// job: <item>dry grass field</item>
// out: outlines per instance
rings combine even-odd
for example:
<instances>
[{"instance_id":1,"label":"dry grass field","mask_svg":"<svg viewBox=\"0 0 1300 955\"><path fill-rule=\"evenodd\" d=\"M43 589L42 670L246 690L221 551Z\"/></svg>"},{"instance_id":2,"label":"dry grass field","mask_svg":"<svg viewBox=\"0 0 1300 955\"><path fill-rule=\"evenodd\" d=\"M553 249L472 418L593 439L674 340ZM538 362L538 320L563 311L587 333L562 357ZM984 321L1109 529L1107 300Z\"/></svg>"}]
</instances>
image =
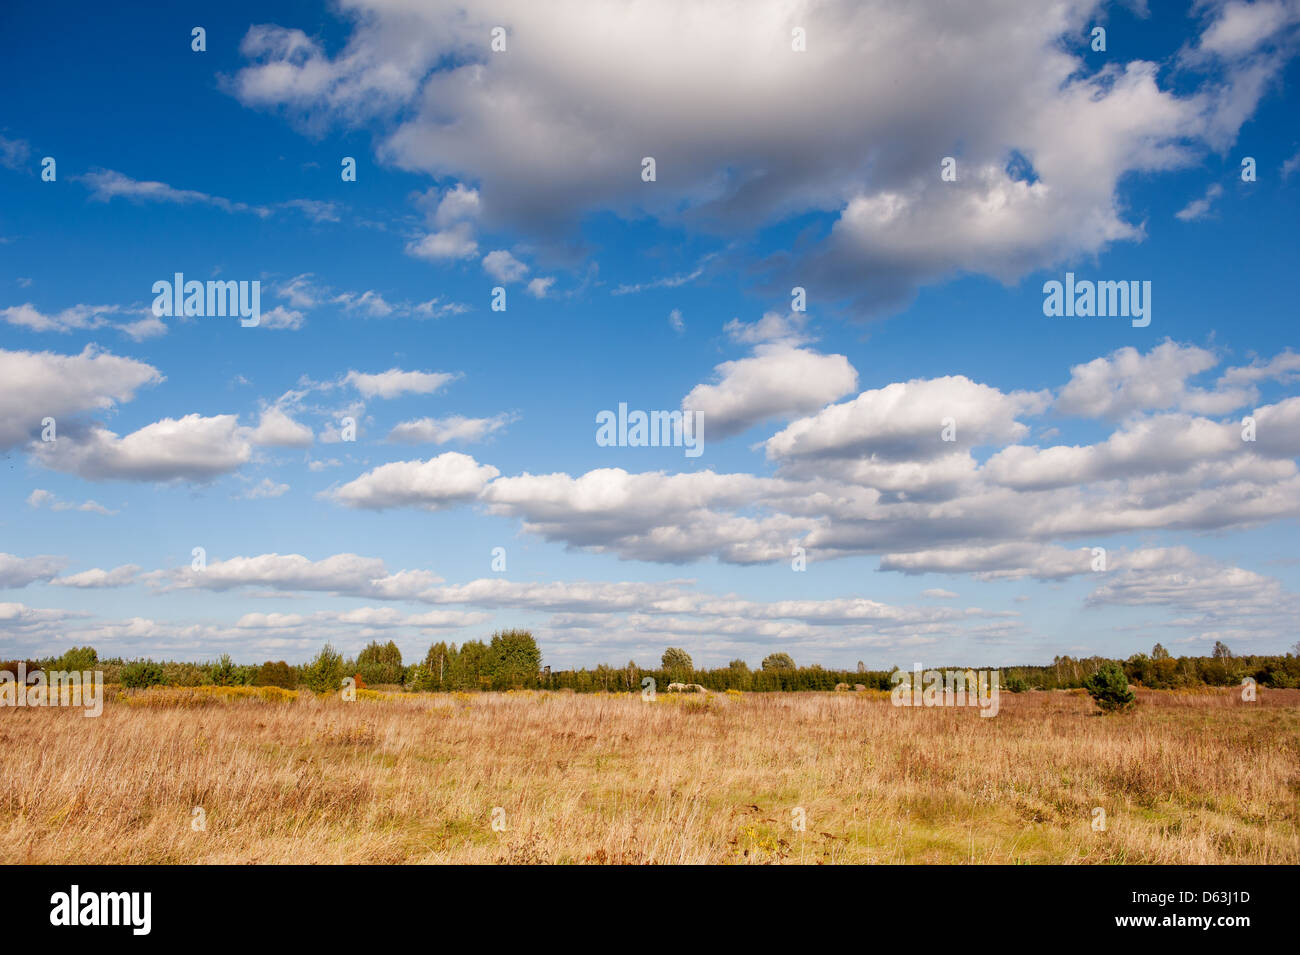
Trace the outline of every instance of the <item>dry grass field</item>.
<instances>
[{"instance_id":1,"label":"dry grass field","mask_svg":"<svg viewBox=\"0 0 1300 955\"><path fill-rule=\"evenodd\" d=\"M1082 692L1003 694L999 716L980 719L977 709L901 709L881 694L715 694L705 698L523 693L389 696L365 693L358 702L252 693L149 690L110 699L101 717L89 720L73 709L0 710L0 862L22 863L1300 863L1300 691L1263 690L1255 703L1243 703L1233 691L1142 692L1136 713L1100 717ZM1094 806L1106 810L1106 831L1091 828ZM791 827L795 806L806 813L805 832ZM504 810L504 832L492 828L493 808ZM194 808L202 807L207 828L195 831Z\"/></svg>"}]
</instances>

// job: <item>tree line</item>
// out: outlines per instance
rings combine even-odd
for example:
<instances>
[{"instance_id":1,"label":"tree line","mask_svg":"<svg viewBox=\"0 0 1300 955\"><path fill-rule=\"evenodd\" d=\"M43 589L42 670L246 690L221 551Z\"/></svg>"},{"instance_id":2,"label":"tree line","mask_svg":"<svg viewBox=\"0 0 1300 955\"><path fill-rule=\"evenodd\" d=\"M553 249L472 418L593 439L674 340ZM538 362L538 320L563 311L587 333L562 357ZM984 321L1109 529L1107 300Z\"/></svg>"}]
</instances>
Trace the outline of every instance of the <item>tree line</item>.
<instances>
[{"instance_id":1,"label":"tree line","mask_svg":"<svg viewBox=\"0 0 1300 955\"><path fill-rule=\"evenodd\" d=\"M282 660L250 665L236 664L228 654L206 663L100 658L93 647L73 647L60 656L22 661L27 671L101 670L106 682L134 688L161 685L275 686L291 689L305 687L319 693L337 691L350 676L358 687L381 686L421 692L540 689L586 692L630 692L642 690L648 677L660 691L672 683L695 683L714 691L829 691L841 684L883 690L892 689L891 670L868 670L861 661L854 670L828 669L818 665L798 666L788 653L769 653L755 669L739 658L724 667L698 669L684 648L669 647L655 667L643 667L631 660L625 665L559 670L543 667L541 651L530 631L513 629L494 632L487 641L471 640L459 645L436 641L419 662L405 663L396 643L372 641L354 657L345 657L328 644L309 662L295 666ZM1300 642L1286 655L1235 655L1220 641L1209 656L1174 656L1161 645L1122 661L1098 656L1083 658L1057 656L1051 664L1001 667L1001 688L1012 692L1084 688L1107 666L1117 665L1131 684L1158 689L1238 685L1248 677L1263 687L1300 688ZM0 662L0 669L18 674L20 661ZM972 668L964 665L926 667L939 670Z\"/></svg>"}]
</instances>

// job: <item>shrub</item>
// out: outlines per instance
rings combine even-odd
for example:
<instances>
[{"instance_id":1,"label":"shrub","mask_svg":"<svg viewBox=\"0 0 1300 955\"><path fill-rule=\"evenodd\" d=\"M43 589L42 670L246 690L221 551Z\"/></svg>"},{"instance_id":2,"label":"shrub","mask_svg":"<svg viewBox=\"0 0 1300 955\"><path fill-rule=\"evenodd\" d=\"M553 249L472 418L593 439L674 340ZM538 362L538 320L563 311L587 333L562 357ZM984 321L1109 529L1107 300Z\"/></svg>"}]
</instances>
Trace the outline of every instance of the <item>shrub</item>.
<instances>
[{"instance_id":1,"label":"shrub","mask_svg":"<svg viewBox=\"0 0 1300 955\"><path fill-rule=\"evenodd\" d=\"M1084 687L1104 712L1121 711L1133 706L1136 701L1135 695L1129 687L1127 677L1122 668L1117 663L1107 663L1099 668L1091 677L1084 681Z\"/></svg>"},{"instance_id":2,"label":"shrub","mask_svg":"<svg viewBox=\"0 0 1300 955\"><path fill-rule=\"evenodd\" d=\"M263 687L277 687L292 690L296 685L297 679L293 669L284 661L273 662L268 660L258 669L253 681L253 685Z\"/></svg>"},{"instance_id":3,"label":"shrub","mask_svg":"<svg viewBox=\"0 0 1300 955\"><path fill-rule=\"evenodd\" d=\"M130 688L143 688L158 685L163 685L165 681L165 673L162 665L147 659L129 662L121 668L120 680L123 686Z\"/></svg>"},{"instance_id":4,"label":"shrub","mask_svg":"<svg viewBox=\"0 0 1300 955\"><path fill-rule=\"evenodd\" d=\"M168 686L187 687L194 687L204 684L206 680L206 675L202 668L192 663L185 663L167 662L162 665L164 681Z\"/></svg>"}]
</instances>

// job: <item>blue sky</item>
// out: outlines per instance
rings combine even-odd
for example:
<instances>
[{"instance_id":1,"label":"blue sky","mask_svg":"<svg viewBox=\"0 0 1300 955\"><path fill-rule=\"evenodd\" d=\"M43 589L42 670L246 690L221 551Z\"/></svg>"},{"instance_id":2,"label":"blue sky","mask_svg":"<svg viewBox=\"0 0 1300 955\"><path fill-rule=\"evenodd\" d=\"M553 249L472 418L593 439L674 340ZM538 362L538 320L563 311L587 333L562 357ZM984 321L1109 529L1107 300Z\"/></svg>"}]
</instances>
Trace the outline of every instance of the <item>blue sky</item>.
<instances>
[{"instance_id":1,"label":"blue sky","mask_svg":"<svg viewBox=\"0 0 1300 955\"><path fill-rule=\"evenodd\" d=\"M1300 358L1292 349L1300 148L1295 112L1297 2L1132 4L974 2L960 15L895 3L453 4L352 0L339 4L226 4L163 12L107 12L91 4L10 4L0 13L6 105L0 125L0 477L0 656L38 655L89 642L104 655L304 660L327 639L347 652L390 638L415 658L435 639L461 642L509 625L531 626L552 666L654 661L671 644L710 666L781 650L825 666L1044 662L1058 653L1128 655L1160 641L1176 653L1204 653L1219 638L1240 652L1280 652L1294 643L1300 573L1294 530L1300 506ZM152 285L180 271L188 279L260 282L262 319L154 316ZM693 412L703 422L704 452L597 444L596 415L618 408ZM1151 283L1151 319L1044 316L1044 284L1077 278Z\"/></svg>"}]
</instances>

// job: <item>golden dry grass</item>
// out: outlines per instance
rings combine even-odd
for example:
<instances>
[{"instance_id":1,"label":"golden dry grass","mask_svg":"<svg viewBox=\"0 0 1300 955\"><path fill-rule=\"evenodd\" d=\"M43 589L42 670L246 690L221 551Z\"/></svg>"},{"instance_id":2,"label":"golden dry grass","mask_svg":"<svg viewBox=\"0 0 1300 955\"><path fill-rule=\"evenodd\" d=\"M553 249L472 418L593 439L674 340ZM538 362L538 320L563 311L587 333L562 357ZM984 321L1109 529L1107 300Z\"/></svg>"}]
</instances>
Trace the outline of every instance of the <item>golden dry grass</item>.
<instances>
[{"instance_id":1,"label":"golden dry grass","mask_svg":"<svg viewBox=\"0 0 1300 955\"><path fill-rule=\"evenodd\" d=\"M896 709L877 694L751 694L685 698L531 693L385 696L375 693L353 703L302 696L278 702L260 694L155 690L111 700L96 720L69 709L0 709L0 862L189 863L606 862L610 863L843 862L1300 863L1300 691L1261 691L1259 702L1244 704L1233 691L1186 694L1143 692L1137 713L1102 718L1081 692L1003 694L1000 715L981 719L977 709ZM1107 831L1091 830L1093 807L1106 810ZM190 826L195 806L206 813L206 832ZM793 808L806 812L806 832L792 829ZM505 832L491 828L493 807L504 809Z\"/></svg>"}]
</instances>

